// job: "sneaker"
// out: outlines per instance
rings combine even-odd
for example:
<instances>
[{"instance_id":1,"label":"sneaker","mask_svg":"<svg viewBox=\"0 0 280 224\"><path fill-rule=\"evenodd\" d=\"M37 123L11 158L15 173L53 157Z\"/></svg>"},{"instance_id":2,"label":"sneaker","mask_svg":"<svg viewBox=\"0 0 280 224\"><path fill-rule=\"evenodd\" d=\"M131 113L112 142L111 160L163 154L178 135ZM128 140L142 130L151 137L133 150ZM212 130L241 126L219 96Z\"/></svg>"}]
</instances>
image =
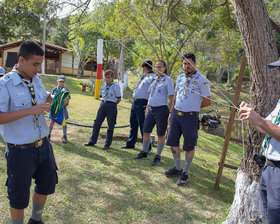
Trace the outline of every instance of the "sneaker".
<instances>
[{"instance_id":1,"label":"sneaker","mask_svg":"<svg viewBox=\"0 0 280 224\"><path fill-rule=\"evenodd\" d=\"M166 171L165 174L167 177L178 176L180 176L182 173L182 168L181 170L177 170L176 167L175 167L171 168L171 169Z\"/></svg>"},{"instance_id":2,"label":"sneaker","mask_svg":"<svg viewBox=\"0 0 280 224\"><path fill-rule=\"evenodd\" d=\"M42 220L38 221L36 221L30 218L28 222L28 224L44 224L44 222Z\"/></svg>"},{"instance_id":3,"label":"sneaker","mask_svg":"<svg viewBox=\"0 0 280 224\"><path fill-rule=\"evenodd\" d=\"M67 143L67 137L63 137L62 140L63 143Z\"/></svg>"},{"instance_id":4,"label":"sneaker","mask_svg":"<svg viewBox=\"0 0 280 224\"><path fill-rule=\"evenodd\" d=\"M183 172L181 176L179 178L176 183L178 184L176 185L183 185L187 183L188 178L188 174L185 172Z\"/></svg>"},{"instance_id":5,"label":"sneaker","mask_svg":"<svg viewBox=\"0 0 280 224\"><path fill-rule=\"evenodd\" d=\"M139 159L146 158L148 156L147 153L148 152L144 152L142 151L133 159Z\"/></svg>"},{"instance_id":6,"label":"sneaker","mask_svg":"<svg viewBox=\"0 0 280 224\"><path fill-rule=\"evenodd\" d=\"M157 155L156 154L152 163L152 166L156 166L160 163L161 157L162 156Z\"/></svg>"},{"instance_id":7,"label":"sneaker","mask_svg":"<svg viewBox=\"0 0 280 224\"><path fill-rule=\"evenodd\" d=\"M134 149L136 147L132 146L129 146L125 145L120 148L125 149Z\"/></svg>"}]
</instances>

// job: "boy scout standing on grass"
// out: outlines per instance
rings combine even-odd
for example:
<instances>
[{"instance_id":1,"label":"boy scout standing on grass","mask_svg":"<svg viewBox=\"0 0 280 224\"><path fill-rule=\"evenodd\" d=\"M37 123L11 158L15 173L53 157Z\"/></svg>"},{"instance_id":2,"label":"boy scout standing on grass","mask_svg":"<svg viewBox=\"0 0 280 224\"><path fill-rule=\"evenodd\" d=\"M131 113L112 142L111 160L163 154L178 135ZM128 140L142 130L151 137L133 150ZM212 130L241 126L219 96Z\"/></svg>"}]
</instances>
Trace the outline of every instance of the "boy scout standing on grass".
<instances>
[{"instance_id":1,"label":"boy scout standing on grass","mask_svg":"<svg viewBox=\"0 0 280 224\"><path fill-rule=\"evenodd\" d=\"M0 79L0 124L3 124L2 136L7 145L6 160L7 158L7 174L8 176L6 184L8 189L8 198L10 202L11 224L23 224L24 220L24 210L29 204L30 189L32 177L35 179L35 191L33 195L33 202L31 218L29 219L28 224L43 224L42 217L43 208L48 195L54 193L57 180L56 164L52 147L47 137L49 133L45 118L45 113L49 111L52 98L50 94L45 90L40 77L36 74L41 71L41 67L43 60L44 51L35 41L27 40L20 45L18 52L18 64L14 67L12 71Z\"/></svg>"}]
</instances>

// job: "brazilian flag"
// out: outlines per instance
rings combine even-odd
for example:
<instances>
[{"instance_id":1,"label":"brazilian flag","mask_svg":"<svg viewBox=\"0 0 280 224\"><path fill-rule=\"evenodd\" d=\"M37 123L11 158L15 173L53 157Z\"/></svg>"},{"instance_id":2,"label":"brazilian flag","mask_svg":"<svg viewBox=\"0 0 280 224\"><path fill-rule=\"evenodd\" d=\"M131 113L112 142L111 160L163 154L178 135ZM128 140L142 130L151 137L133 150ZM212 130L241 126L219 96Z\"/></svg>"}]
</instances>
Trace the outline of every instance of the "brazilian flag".
<instances>
[{"instance_id":1,"label":"brazilian flag","mask_svg":"<svg viewBox=\"0 0 280 224\"><path fill-rule=\"evenodd\" d=\"M66 88L62 88L62 89L57 91L56 95L55 95L51 105L50 115L49 118L50 118L56 122L58 124L64 127L66 125L66 121L64 116L63 109L66 109L65 105L64 107L64 102L66 98L70 95L70 93Z\"/></svg>"}]
</instances>

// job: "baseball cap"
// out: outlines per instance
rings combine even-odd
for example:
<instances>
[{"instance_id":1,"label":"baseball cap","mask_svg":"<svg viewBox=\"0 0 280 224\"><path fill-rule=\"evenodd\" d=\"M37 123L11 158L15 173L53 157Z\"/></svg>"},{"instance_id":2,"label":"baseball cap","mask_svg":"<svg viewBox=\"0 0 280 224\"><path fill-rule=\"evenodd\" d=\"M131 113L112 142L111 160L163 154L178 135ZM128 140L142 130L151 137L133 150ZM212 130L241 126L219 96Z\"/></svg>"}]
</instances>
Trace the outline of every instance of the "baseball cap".
<instances>
[{"instance_id":1,"label":"baseball cap","mask_svg":"<svg viewBox=\"0 0 280 224\"><path fill-rule=\"evenodd\" d=\"M268 64L268 68L273 68L280 67L280 60L276 61L272 63Z\"/></svg>"},{"instance_id":2,"label":"baseball cap","mask_svg":"<svg viewBox=\"0 0 280 224\"><path fill-rule=\"evenodd\" d=\"M64 81L65 83L66 77L63 75L59 75L58 77L58 81Z\"/></svg>"},{"instance_id":3,"label":"baseball cap","mask_svg":"<svg viewBox=\"0 0 280 224\"><path fill-rule=\"evenodd\" d=\"M144 67L145 66L149 68L152 68L152 64L153 66L152 61L145 61L143 62L141 67Z\"/></svg>"}]
</instances>

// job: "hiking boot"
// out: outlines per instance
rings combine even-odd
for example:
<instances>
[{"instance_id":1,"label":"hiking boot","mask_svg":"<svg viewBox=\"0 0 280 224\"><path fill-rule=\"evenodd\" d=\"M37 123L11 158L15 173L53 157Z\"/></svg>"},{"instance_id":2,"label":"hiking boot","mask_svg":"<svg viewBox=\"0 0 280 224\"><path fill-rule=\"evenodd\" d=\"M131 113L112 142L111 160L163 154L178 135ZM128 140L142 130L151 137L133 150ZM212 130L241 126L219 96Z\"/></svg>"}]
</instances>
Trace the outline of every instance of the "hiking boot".
<instances>
[{"instance_id":1,"label":"hiking boot","mask_svg":"<svg viewBox=\"0 0 280 224\"><path fill-rule=\"evenodd\" d=\"M165 175L168 177L176 176L180 176L182 173L182 168L181 170L177 170L176 167L174 167L170 169L165 172Z\"/></svg>"},{"instance_id":2,"label":"hiking boot","mask_svg":"<svg viewBox=\"0 0 280 224\"><path fill-rule=\"evenodd\" d=\"M44 224L44 222L42 220L38 221L36 221L30 218L28 222L28 224Z\"/></svg>"},{"instance_id":3,"label":"hiking boot","mask_svg":"<svg viewBox=\"0 0 280 224\"><path fill-rule=\"evenodd\" d=\"M157 155L156 154L152 163L152 166L156 166L160 163L161 157L162 156Z\"/></svg>"},{"instance_id":4,"label":"hiking boot","mask_svg":"<svg viewBox=\"0 0 280 224\"><path fill-rule=\"evenodd\" d=\"M145 152L141 151L134 159L140 159L148 157L147 156L147 152Z\"/></svg>"},{"instance_id":5,"label":"hiking boot","mask_svg":"<svg viewBox=\"0 0 280 224\"><path fill-rule=\"evenodd\" d=\"M66 144L68 141L66 136L65 135L62 139L62 142Z\"/></svg>"},{"instance_id":6,"label":"hiking boot","mask_svg":"<svg viewBox=\"0 0 280 224\"><path fill-rule=\"evenodd\" d=\"M176 185L183 185L187 183L188 178L188 174L185 172L183 172L181 176L179 178L176 183L178 184Z\"/></svg>"}]
</instances>

